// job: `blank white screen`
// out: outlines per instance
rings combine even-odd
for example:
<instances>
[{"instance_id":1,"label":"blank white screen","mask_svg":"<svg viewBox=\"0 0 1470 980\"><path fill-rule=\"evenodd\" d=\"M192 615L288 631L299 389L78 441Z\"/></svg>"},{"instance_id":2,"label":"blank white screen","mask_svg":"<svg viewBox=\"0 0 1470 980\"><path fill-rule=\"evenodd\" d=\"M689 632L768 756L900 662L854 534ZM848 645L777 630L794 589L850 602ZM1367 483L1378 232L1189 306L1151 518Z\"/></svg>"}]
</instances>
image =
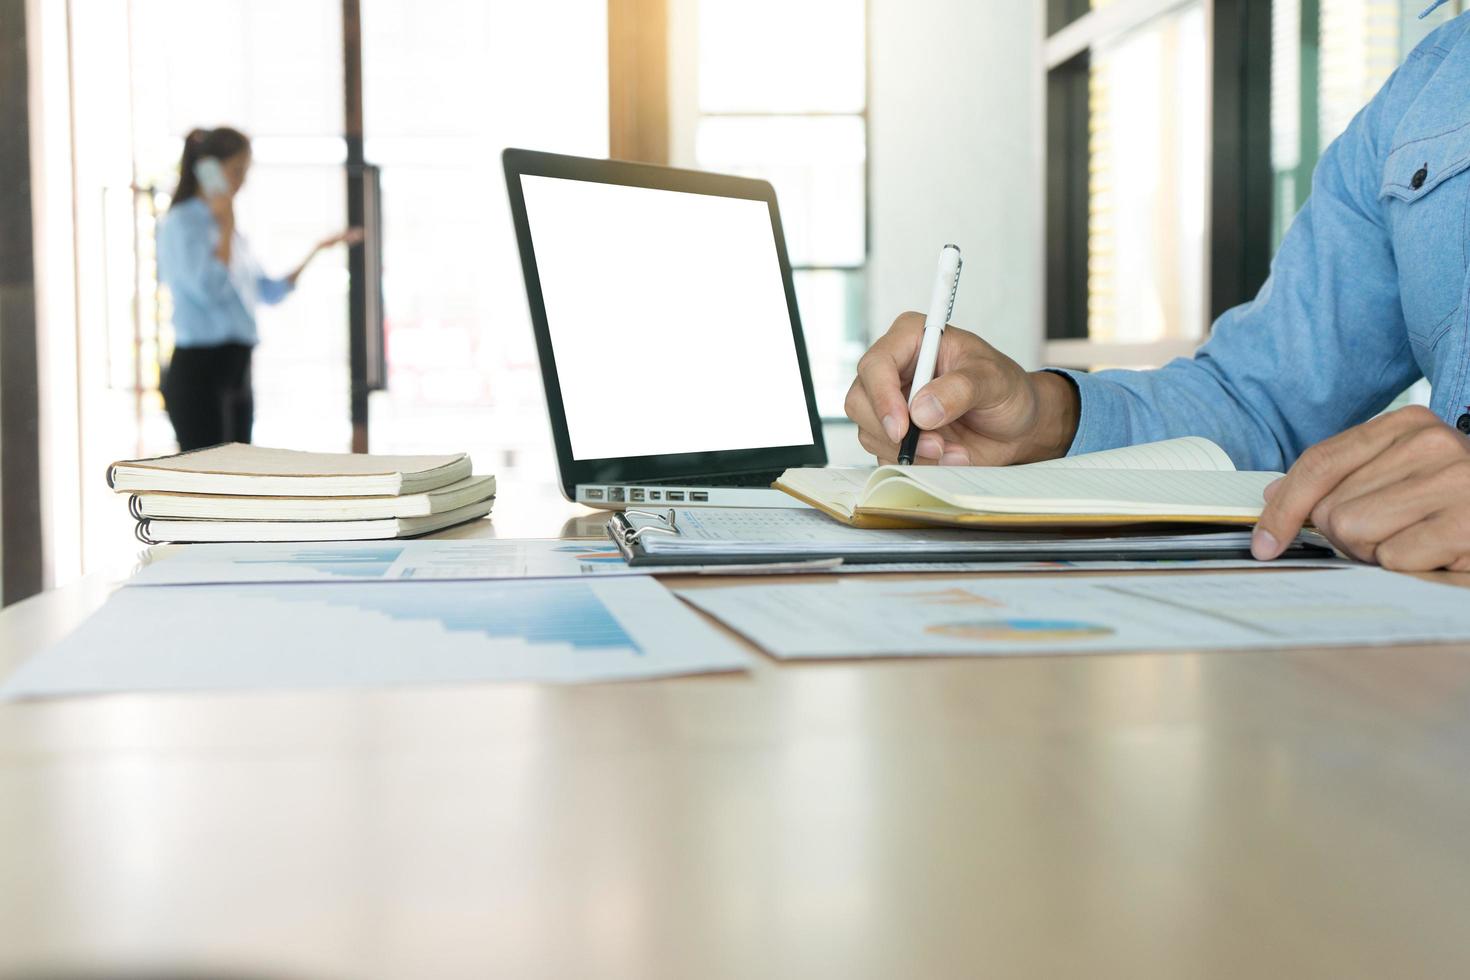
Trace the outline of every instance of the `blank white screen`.
<instances>
[{"instance_id":1,"label":"blank white screen","mask_svg":"<svg viewBox=\"0 0 1470 980\"><path fill-rule=\"evenodd\" d=\"M765 202L538 176L522 176L521 181L574 459L586 459L807 445L813 438L769 212Z\"/></svg>"}]
</instances>

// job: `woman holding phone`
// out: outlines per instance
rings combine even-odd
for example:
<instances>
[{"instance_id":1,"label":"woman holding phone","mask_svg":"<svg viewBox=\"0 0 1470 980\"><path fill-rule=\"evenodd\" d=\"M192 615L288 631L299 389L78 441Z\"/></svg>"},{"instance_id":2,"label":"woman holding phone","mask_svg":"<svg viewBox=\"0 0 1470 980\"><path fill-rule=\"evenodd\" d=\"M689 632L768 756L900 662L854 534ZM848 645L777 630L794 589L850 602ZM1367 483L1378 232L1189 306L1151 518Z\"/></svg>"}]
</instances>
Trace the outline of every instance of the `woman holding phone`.
<instances>
[{"instance_id":1,"label":"woman holding phone","mask_svg":"<svg viewBox=\"0 0 1470 980\"><path fill-rule=\"evenodd\" d=\"M195 129L185 139L177 188L158 230L159 277L172 293L175 351L162 386L166 408L182 452L225 442L249 442L254 418L250 368L252 350L257 342L256 309L260 303L277 304L291 292L305 267L317 253L338 243L355 244L362 239L361 229L349 229L321 240L294 270L280 279L266 275L254 258L243 235L236 229L233 203L252 165L249 138L235 128Z\"/></svg>"}]
</instances>

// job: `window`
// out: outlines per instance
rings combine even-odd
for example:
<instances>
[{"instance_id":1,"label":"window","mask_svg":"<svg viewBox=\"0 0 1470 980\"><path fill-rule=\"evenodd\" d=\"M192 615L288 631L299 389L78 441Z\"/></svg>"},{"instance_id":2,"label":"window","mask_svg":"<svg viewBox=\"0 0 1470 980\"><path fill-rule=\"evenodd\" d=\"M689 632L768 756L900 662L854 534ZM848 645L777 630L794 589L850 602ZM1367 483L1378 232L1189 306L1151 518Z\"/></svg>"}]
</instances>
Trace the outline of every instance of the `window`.
<instances>
[{"instance_id":1,"label":"window","mask_svg":"<svg viewBox=\"0 0 1470 980\"><path fill-rule=\"evenodd\" d=\"M1273 46L1271 73L1271 151L1274 185L1273 241L1278 245L1310 190L1311 175L1321 152L1343 131L1356 113L1368 102L1408 54L1432 30L1470 7L1464 0L1448 3L1423 20L1418 17L1428 0L1277 0L1272 4Z\"/></svg>"},{"instance_id":2,"label":"window","mask_svg":"<svg viewBox=\"0 0 1470 980\"><path fill-rule=\"evenodd\" d=\"M1148 343L1172 338L1198 340L1205 316L1204 286L1207 161L1205 50L1205 15L1203 3L1190 3L1128 32L1094 45L1089 75L1088 218L1088 338L1102 342Z\"/></svg>"},{"instance_id":3,"label":"window","mask_svg":"<svg viewBox=\"0 0 1470 980\"><path fill-rule=\"evenodd\" d=\"M1312 173L1323 150L1344 131L1351 119L1375 94L1418 43L1440 25L1470 7L1464 0L1449 2L1421 20L1419 16L1428 0L1274 0L1272 7L1271 116L1271 161L1273 177L1273 246L1278 246L1310 192ZM1421 380L1390 407L1412 402L1429 404L1429 382Z\"/></svg>"},{"instance_id":4,"label":"window","mask_svg":"<svg viewBox=\"0 0 1470 980\"><path fill-rule=\"evenodd\" d=\"M1270 263L1269 216L1260 219L1242 203L1269 195L1267 84L1252 73L1261 65L1269 66L1269 6L1240 0L1050 0L1047 22L1047 261L1046 361L1071 367L1150 366L1191 351L1204 339L1213 316L1255 294Z\"/></svg>"},{"instance_id":5,"label":"window","mask_svg":"<svg viewBox=\"0 0 1470 980\"><path fill-rule=\"evenodd\" d=\"M842 402L866 343L865 271L867 256L866 4L861 0L817 0L796 5L772 0L700 0L697 12L697 84L691 164L697 168L770 180L777 193L820 412L827 417L842 416Z\"/></svg>"},{"instance_id":6,"label":"window","mask_svg":"<svg viewBox=\"0 0 1470 980\"><path fill-rule=\"evenodd\" d=\"M1446 4L1421 21L1425 0L1049 0L1047 24L1047 361L1069 367L1148 366L1193 351L1220 312L1254 297L1269 270L1269 259L1310 191L1311 176L1322 150L1337 137L1420 39L1467 7L1465 0Z\"/></svg>"}]
</instances>

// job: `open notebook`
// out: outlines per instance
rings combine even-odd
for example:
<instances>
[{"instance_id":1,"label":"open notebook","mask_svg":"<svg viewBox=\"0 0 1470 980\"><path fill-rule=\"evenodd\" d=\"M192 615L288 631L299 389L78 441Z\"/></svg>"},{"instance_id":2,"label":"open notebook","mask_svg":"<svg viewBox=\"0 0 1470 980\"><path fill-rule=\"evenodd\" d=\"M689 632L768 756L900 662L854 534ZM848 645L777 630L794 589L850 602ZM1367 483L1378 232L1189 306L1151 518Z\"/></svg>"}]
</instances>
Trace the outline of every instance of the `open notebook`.
<instances>
[{"instance_id":1,"label":"open notebook","mask_svg":"<svg viewBox=\"0 0 1470 980\"><path fill-rule=\"evenodd\" d=\"M859 527L897 527L925 524L1002 527L1021 525L1070 527L1155 523L1253 524L1262 510L1264 488L1282 474L1236 471L1226 453L1207 439L1191 437L1012 467L883 466L876 469L788 469L774 486L848 524Z\"/></svg>"}]
</instances>

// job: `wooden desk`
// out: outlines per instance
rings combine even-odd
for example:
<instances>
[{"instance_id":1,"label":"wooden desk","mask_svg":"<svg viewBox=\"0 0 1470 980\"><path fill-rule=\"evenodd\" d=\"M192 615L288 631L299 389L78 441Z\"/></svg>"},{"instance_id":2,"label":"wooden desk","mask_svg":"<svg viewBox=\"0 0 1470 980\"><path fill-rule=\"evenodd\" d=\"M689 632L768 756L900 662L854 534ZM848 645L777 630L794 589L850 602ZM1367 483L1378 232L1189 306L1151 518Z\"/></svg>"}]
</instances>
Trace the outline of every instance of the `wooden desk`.
<instances>
[{"instance_id":1,"label":"wooden desk","mask_svg":"<svg viewBox=\"0 0 1470 980\"><path fill-rule=\"evenodd\" d=\"M490 686L341 695L129 696L0 707L0 977L41 963L87 968L184 966L214 976L293 977L1443 977L1465 974L1470 951L1470 647L777 665L762 657L749 675L579 687ZM6 669L77 623L108 591L96 579L32 599L0 614L0 669ZM556 533L564 508L543 528L516 526L516 533Z\"/></svg>"}]
</instances>

